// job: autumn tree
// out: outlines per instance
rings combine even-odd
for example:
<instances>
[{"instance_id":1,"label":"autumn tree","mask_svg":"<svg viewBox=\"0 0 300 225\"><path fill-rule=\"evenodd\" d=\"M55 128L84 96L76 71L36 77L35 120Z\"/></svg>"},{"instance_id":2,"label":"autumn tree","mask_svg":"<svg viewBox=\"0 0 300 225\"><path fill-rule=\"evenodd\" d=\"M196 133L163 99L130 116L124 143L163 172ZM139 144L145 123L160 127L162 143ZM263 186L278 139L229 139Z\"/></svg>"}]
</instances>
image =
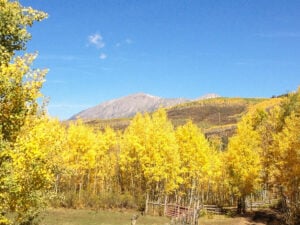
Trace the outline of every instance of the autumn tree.
<instances>
[{"instance_id":1,"label":"autumn tree","mask_svg":"<svg viewBox=\"0 0 300 225\"><path fill-rule=\"evenodd\" d=\"M67 166L69 177L69 190L78 193L79 202L81 199L83 191L88 189L89 185L92 171L95 167L95 163L97 144L97 137L95 133L92 128L87 126L80 120L70 123L67 133L67 148L64 152L64 160Z\"/></svg>"},{"instance_id":2,"label":"autumn tree","mask_svg":"<svg viewBox=\"0 0 300 225\"><path fill-rule=\"evenodd\" d=\"M179 172L180 159L174 131L172 123L168 120L166 112L164 109L160 109L152 114L152 122L149 130L147 147L143 153L142 164L145 177L149 185L155 185L152 187L159 185L162 189L163 193L170 193L178 187L178 182L182 181L179 177Z\"/></svg>"},{"instance_id":3,"label":"autumn tree","mask_svg":"<svg viewBox=\"0 0 300 225\"><path fill-rule=\"evenodd\" d=\"M147 114L143 115L140 114L136 115L129 127L125 132L121 146L120 159L120 166L123 176L129 176L125 179L130 180L128 186L139 190L139 192L146 189L146 199L154 198L160 201L163 196L167 201L167 196L178 188L178 184L181 182L180 173L180 160L175 136L173 127L171 123L168 119L165 110L161 109L151 115Z\"/></svg>"},{"instance_id":4,"label":"autumn tree","mask_svg":"<svg viewBox=\"0 0 300 225\"><path fill-rule=\"evenodd\" d=\"M122 191L129 191L133 194L139 194L140 190L145 188L144 177L143 177L140 159L141 152L142 152L146 145L146 141L149 123L150 123L150 118L147 113L144 117L141 113L137 113L137 114L133 119L128 127L125 131L121 141L120 152L120 156L119 163L122 177L122 181L121 186Z\"/></svg>"},{"instance_id":5,"label":"autumn tree","mask_svg":"<svg viewBox=\"0 0 300 225\"><path fill-rule=\"evenodd\" d=\"M32 118L28 119L22 128L11 152L12 163L11 165L13 172L11 175L9 183L9 200L8 205L9 209L14 211L15 217L13 223L20 224L32 222L40 211L40 208L46 205L47 196L46 193L54 192L57 187L57 177L63 168L60 168L62 159L61 154L65 146L64 141L65 132L59 121L46 118L48 117L43 117L39 118Z\"/></svg>"},{"instance_id":6,"label":"autumn tree","mask_svg":"<svg viewBox=\"0 0 300 225\"><path fill-rule=\"evenodd\" d=\"M31 38L31 34L28 32L27 27L31 27L35 21L40 21L47 17L46 13L36 10L35 10L30 7L25 7L21 5L18 1L0 0L0 22L1 20L0 29L0 65L4 64L8 64L17 51L26 49L26 44Z\"/></svg>"},{"instance_id":7,"label":"autumn tree","mask_svg":"<svg viewBox=\"0 0 300 225\"><path fill-rule=\"evenodd\" d=\"M0 102L0 130L3 140L13 143L17 137L20 129L25 122L26 118L37 114L38 110L38 98L42 97L40 90L45 80L45 76L48 70L32 70L30 68L36 56L35 54L27 54L23 57L17 57L8 65L0 65L0 91L1 95Z\"/></svg>"},{"instance_id":8,"label":"autumn tree","mask_svg":"<svg viewBox=\"0 0 300 225\"><path fill-rule=\"evenodd\" d=\"M9 177L10 171L7 171L7 164L11 164L11 157L10 153L14 149L14 145L20 133L20 131L26 122L26 120L37 115L40 110L37 99L42 96L40 90L44 81L46 71L35 70L31 70L30 67L36 55L26 55L23 57L18 57L13 60L13 62L7 65L3 64L0 67L0 138L2 143L1 146L0 163L1 167L6 168L0 172L0 183L4 184L0 186L1 192L6 192L5 184L2 183ZM4 200L0 204L6 204Z\"/></svg>"},{"instance_id":9,"label":"autumn tree","mask_svg":"<svg viewBox=\"0 0 300 225\"><path fill-rule=\"evenodd\" d=\"M275 163L278 168L277 181L280 185L282 194L283 194L285 203L289 209L291 213L287 219L288 224L293 224L300 221L299 217L296 216L300 214L300 190L299 192L300 184L300 138L299 134L300 128L300 116L297 111L297 113L293 113L286 119L285 126L282 132L277 136L278 140L278 161Z\"/></svg>"},{"instance_id":10,"label":"autumn tree","mask_svg":"<svg viewBox=\"0 0 300 225\"><path fill-rule=\"evenodd\" d=\"M96 142L97 146L95 150L95 165L93 171L93 179L92 190L93 194L113 193L113 192L118 190L117 184L118 161L119 151L117 144L118 134L114 130L107 126L103 132L96 132L97 138Z\"/></svg>"},{"instance_id":11,"label":"autumn tree","mask_svg":"<svg viewBox=\"0 0 300 225\"><path fill-rule=\"evenodd\" d=\"M299 201L300 191L299 193L300 184L299 180L300 175L299 162L300 164L299 151L299 133L300 125L299 127L300 103L300 88L295 93L291 93L288 97L284 99L280 107L276 112L277 132L273 134L274 138L272 149L274 153L273 162L274 160L274 178L273 182L274 186L278 188L278 192L281 197L281 210L284 212L287 224L298 224L300 221L299 215L300 209Z\"/></svg>"},{"instance_id":12,"label":"autumn tree","mask_svg":"<svg viewBox=\"0 0 300 225\"><path fill-rule=\"evenodd\" d=\"M238 125L237 134L229 140L228 150L226 154L226 164L228 172L230 186L231 186L233 195L237 198L238 202L237 207L237 213L244 213L246 209L245 204L245 200L246 196L252 193L260 187L261 175L260 147L259 136L258 132L254 130L253 125L254 125L251 116L247 116L243 117L242 121Z\"/></svg>"},{"instance_id":13,"label":"autumn tree","mask_svg":"<svg viewBox=\"0 0 300 225\"><path fill-rule=\"evenodd\" d=\"M263 190L263 198L266 199L265 195L269 193L269 195L276 193L280 195L281 209L286 215L287 223L294 224L297 220L296 215L299 214L299 204L297 203L299 200L299 190L299 184L296 180L300 177L297 173L299 163L297 149L298 149L297 140L299 130L298 123L298 117L300 110L300 96L299 91L291 93L286 97L281 98L276 101L268 102L269 105L264 107L266 109L256 109L256 113L254 115L256 123L255 130L259 133L261 150L260 155L262 166Z\"/></svg>"},{"instance_id":14,"label":"autumn tree","mask_svg":"<svg viewBox=\"0 0 300 225\"><path fill-rule=\"evenodd\" d=\"M30 35L26 27L33 25L34 21L39 21L46 18L46 14L28 7L24 7L17 1L0 0L0 91L0 182L0 224L10 224L9 218L5 216L5 211L10 203L12 193L10 188L12 183L14 183L13 170L13 152L15 149L15 143L18 137L20 131L28 118L37 114L38 108L37 98L41 96L40 91L46 72L47 71L35 70L30 69L36 55L28 54L14 58L16 51L26 49L26 42L30 39Z\"/></svg>"},{"instance_id":15,"label":"autumn tree","mask_svg":"<svg viewBox=\"0 0 300 225\"><path fill-rule=\"evenodd\" d=\"M197 196L198 198L203 195L204 191L207 190L207 185L209 181L208 177L209 169L210 146L204 135L197 126L192 123L192 121L188 121L185 125L177 128L176 133L176 139L179 147L179 151L181 163L181 176L183 180L182 186L184 189L180 191L184 194L188 194L189 204L192 204L193 199Z\"/></svg>"}]
</instances>

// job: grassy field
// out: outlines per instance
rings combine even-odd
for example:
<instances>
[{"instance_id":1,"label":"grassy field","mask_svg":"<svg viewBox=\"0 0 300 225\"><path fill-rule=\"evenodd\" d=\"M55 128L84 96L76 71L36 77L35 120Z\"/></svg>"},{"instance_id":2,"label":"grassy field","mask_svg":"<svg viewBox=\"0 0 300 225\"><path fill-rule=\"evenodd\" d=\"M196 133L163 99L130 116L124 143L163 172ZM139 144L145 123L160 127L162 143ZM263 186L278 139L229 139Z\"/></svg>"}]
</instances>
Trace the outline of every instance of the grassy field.
<instances>
[{"instance_id":1,"label":"grassy field","mask_svg":"<svg viewBox=\"0 0 300 225\"><path fill-rule=\"evenodd\" d=\"M107 225L130 225L132 215L136 213L133 211L119 212L121 211L100 211L98 212L90 210L59 209L51 209L42 214L42 218L41 225ZM267 225L271 224L274 225L281 224L270 220L270 218L264 218L259 220L253 221L252 216L244 217L238 217L232 218L221 215L216 215L209 217L202 217L198 220L200 225L262 225L266 224ZM162 217L146 216L140 216L137 221L137 225L169 225L171 221L167 218Z\"/></svg>"},{"instance_id":2,"label":"grassy field","mask_svg":"<svg viewBox=\"0 0 300 225\"><path fill-rule=\"evenodd\" d=\"M41 225L101 225L130 225L132 216L136 212L120 212L100 211L98 212L90 210L83 210L61 209L52 209L42 214L43 219L42 220ZM145 216L140 216L138 219L137 225L164 225L169 223L169 219L161 217Z\"/></svg>"}]
</instances>

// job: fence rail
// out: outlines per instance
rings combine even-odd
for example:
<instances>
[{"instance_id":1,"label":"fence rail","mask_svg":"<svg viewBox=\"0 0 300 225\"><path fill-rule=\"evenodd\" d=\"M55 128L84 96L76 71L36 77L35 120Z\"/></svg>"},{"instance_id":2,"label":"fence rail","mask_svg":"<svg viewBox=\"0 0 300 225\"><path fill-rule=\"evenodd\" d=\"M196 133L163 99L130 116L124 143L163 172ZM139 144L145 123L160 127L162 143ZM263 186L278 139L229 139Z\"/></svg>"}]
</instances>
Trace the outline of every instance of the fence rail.
<instances>
[{"instance_id":1,"label":"fence rail","mask_svg":"<svg viewBox=\"0 0 300 225\"><path fill-rule=\"evenodd\" d=\"M198 223L198 210L191 207L182 206L177 204L166 204L154 202L150 202L147 204L158 207L164 207L164 215L171 218L171 224L184 224L197 225Z\"/></svg>"},{"instance_id":2,"label":"fence rail","mask_svg":"<svg viewBox=\"0 0 300 225\"><path fill-rule=\"evenodd\" d=\"M204 205L203 204L202 209L207 211L208 213L215 214L222 214L223 210L222 208L216 205Z\"/></svg>"}]
</instances>

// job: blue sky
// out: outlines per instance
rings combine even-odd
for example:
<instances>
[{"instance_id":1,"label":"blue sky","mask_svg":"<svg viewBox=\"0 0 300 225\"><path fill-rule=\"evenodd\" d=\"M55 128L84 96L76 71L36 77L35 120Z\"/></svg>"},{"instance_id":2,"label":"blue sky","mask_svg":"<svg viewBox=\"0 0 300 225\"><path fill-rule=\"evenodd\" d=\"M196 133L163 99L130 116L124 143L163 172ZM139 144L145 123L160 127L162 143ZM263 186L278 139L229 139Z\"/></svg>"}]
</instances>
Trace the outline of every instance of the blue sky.
<instances>
[{"instance_id":1,"label":"blue sky","mask_svg":"<svg viewBox=\"0 0 300 225\"><path fill-rule=\"evenodd\" d=\"M300 1L296 0L155 0L148 1L144 0L50 0L19 0L23 5L42 10L50 14L48 19L34 25L30 30L33 39L28 43L28 52L38 51L39 55L34 65L38 68L50 68L44 88L43 93L51 99L48 108L50 114L61 119L66 119L82 110L107 100L139 92L143 92L158 96L196 98L208 93L214 93L228 97L269 97L297 89L300 83Z\"/></svg>"}]
</instances>

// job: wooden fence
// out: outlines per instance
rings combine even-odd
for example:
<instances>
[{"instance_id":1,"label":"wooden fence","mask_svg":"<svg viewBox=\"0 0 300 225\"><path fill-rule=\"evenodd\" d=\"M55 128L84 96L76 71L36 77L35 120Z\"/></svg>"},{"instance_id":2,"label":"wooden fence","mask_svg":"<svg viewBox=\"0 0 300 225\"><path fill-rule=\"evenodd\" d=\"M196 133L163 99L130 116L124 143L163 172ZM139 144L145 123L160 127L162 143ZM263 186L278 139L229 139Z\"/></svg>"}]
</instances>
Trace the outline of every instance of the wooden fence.
<instances>
[{"instance_id":1,"label":"wooden fence","mask_svg":"<svg viewBox=\"0 0 300 225\"><path fill-rule=\"evenodd\" d=\"M155 212L154 207L158 208L163 209L163 215L169 217L171 220L171 224L176 224L180 225L185 224L194 225L198 225L199 210L195 208L183 206L176 204L166 204L150 202L147 204L151 205L152 211Z\"/></svg>"},{"instance_id":2,"label":"wooden fence","mask_svg":"<svg viewBox=\"0 0 300 225\"><path fill-rule=\"evenodd\" d=\"M207 212L207 213L214 214L222 214L223 212L222 208L216 205L202 205L201 210L203 210Z\"/></svg>"},{"instance_id":3,"label":"wooden fence","mask_svg":"<svg viewBox=\"0 0 300 225\"><path fill-rule=\"evenodd\" d=\"M213 214L219 214L223 213L223 209L220 207L216 205L203 205L197 206L195 205L192 207L183 206L178 204L170 204L172 203L167 204L155 202L148 202L148 206L150 213L155 214L163 215L169 217L171 220L171 224L181 224L198 225L198 219L201 211L205 211L206 213Z\"/></svg>"}]
</instances>

